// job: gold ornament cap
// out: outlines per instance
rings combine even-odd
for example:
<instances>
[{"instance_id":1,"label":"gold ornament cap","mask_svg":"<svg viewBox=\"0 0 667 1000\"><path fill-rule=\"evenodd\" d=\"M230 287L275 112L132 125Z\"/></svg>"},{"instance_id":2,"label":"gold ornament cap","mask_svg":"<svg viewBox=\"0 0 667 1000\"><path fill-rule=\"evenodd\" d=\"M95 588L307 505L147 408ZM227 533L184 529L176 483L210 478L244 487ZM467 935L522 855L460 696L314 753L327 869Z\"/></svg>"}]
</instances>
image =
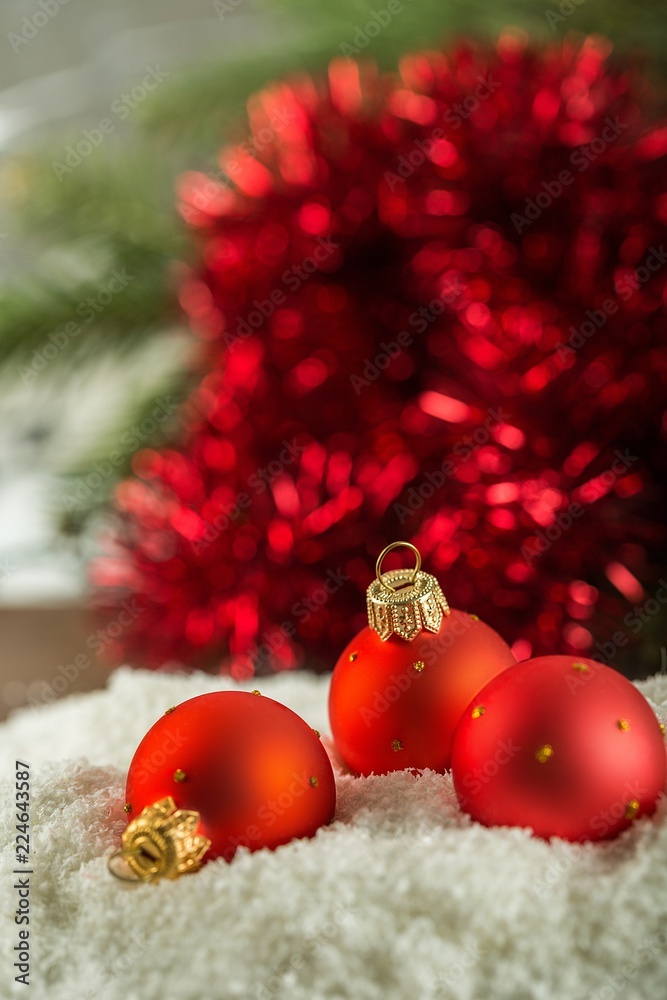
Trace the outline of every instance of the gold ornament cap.
<instances>
[{"instance_id":1,"label":"gold ornament cap","mask_svg":"<svg viewBox=\"0 0 667 1000\"><path fill-rule=\"evenodd\" d=\"M450 613L449 605L435 577L421 570L421 556L418 549L409 542L397 541L385 547L379 556L376 565L376 578L367 589L367 608L369 625L385 642L393 633L409 642L423 631L438 633L444 616ZM416 560L415 567L381 572L382 562L388 553L397 547L406 547L414 553Z\"/></svg>"},{"instance_id":2,"label":"gold ornament cap","mask_svg":"<svg viewBox=\"0 0 667 1000\"><path fill-rule=\"evenodd\" d=\"M196 832L200 817L198 812L177 808L173 798L169 796L145 808L134 820L129 823L121 838L122 847L109 858L108 865L111 874L124 881L139 882L152 881L162 877L173 879L184 873L195 871L200 867L204 855L211 845L211 840ZM119 858L123 859L131 874L122 874L114 862Z\"/></svg>"}]
</instances>

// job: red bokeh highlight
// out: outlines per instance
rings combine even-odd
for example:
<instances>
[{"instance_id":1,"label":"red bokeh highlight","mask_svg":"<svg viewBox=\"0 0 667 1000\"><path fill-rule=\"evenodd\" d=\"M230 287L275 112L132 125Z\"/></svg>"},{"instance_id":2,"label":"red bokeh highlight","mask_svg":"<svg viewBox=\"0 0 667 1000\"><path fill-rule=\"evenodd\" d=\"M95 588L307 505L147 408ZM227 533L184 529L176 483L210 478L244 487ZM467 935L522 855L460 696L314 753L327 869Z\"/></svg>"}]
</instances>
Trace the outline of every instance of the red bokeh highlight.
<instances>
[{"instance_id":1,"label":"red bokeh highlight","mask_svg":"<svg viewBox=\"0 0 667 1000\"><path fill-rule=\"evenodd\" d=\"M268 88L248 102L255 156L227 147L220 161L229 168L229 184L192 171L179 181L178 203L199 250L181 288L181 302L201 343L203 380L182 410L182 436L169 450L147 451L115 495L116 523L93 570L100 605L112 611L132 597L141 611L115 640L112 653L141 665L202 664L244 676L263 668L332 667L340 650L363 625L363 596L377 552L396 537L413 540L452 602L483 617L522 652L586 651L613 633L640 587L650 593L665 540L666 268L661 261L667 185L665 129L650 125L650 86L626 66L614 69L606 42L594 39L531 51L520 36L505 34L495 51L469 46L405 57L399 74L380 75L372 66L334 60L328 82L303 77ZM480 77L490 83L473 106ZM555 194L564 170L573 177ZM569 593L573 580L589 590Z\"/></svg>"}]
</instances>

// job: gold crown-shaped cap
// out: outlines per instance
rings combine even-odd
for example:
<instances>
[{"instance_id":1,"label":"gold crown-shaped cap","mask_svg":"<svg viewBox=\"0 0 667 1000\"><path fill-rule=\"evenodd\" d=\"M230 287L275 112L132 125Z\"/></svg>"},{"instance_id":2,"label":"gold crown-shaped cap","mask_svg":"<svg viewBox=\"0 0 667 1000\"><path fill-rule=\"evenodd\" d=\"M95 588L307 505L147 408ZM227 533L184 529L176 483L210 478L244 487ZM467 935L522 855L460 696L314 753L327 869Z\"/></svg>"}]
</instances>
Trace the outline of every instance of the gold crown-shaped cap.
<instances>
[{"instance_id":1,"label":"gold crown-shaped cap","mask_svg":"<svg viewBox=\"0 0 667 1000\"><path fill-rule=\"evenodd\" d=\"M410 543L399 541L387 546L378 558L376 566L376 578L367 589L367 606L369 626L374 629L384 642L394 633L406 641L411 641L423 631L438 633L444 616L450 613L449 605L436 578L430 574L421 571L421 557L419 551ZM410 548L416 555L416 566L412 569L399 569L381 573L381 566L386 553L400 546Z\"/></svg>"},{"instance_id":2,"label":"gold crown-shaped cap","mask_svg":"<svg viewBox=\"0 0 667 1000\"><path fill-rule=\"evenodd\" d=\"M191 872L199 868L204 855L211 845L211 840L196 832L200 817L197 811L177 809L173 798L169 796L147 807L133 820L129 823L121 838L122 848L114 857L122 856L133 875L127 878L111 868L112 873L125 880L152 881L161 877L173 879L184 873Z\"/></svg>"}]
</instances>

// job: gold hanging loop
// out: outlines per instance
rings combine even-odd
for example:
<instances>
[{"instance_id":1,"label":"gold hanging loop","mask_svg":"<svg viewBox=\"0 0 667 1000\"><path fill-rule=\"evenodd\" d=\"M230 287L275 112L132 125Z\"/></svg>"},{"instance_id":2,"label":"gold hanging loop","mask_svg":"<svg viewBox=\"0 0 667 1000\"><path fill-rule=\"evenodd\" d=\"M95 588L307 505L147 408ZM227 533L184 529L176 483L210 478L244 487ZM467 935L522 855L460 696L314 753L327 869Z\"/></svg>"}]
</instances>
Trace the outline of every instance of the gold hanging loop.
<instances>
[{"instance_id":1,"label":"gold hanging loop","mask_svg":"<svg viewBox=\"0 0 667 1000\"><path fill-rule=\"evenodd\" d=\"M418 549L411 543L403 541L396 541L386 546L379 555L376 564L376 577L379 582L382 583L381 565L386 555L391 551L401 547L409 548L415 555L416 559L416 563L413 575L409 583L414 584L417 576L421 568L421 555ZM389 584L390 589L395 589Z\"/></svg>"},{"instance_id":2,"label":"gold hanging loop","mask_svg":"<svg viewBox=\"0 0 667 1000\"><path fill-rule=\"evenodd\" d=\"M124 863L124 868L119 868L116 863L117 859L121 858L125 859L129 855L139 855L139 851L133 851L125 850L121 848L114 852L107 860L107 867L110 873L117 879L127 883L138 884L145 881L150 881L157 877L159 873L157 866L154 866L154 872L150 874L146 870L146 874L142 877L135 875L126 860Z\"/></svg>"},{"instance_id":3,"label":"gold hanging loop","mask_svg":"<svg viewBox=\"0 0 667 1000\"><path fill-rule=\"evenodd\" d=\"M421 570L421 553L411 542L397 541L385 547L376 561L376 578L367 589L367 606L369 626L385 641L394 634L409 642L423 631L438 633L444 616L450 613L449 605L435 577ZM382 563L387 553L399 547L409 548L414 554L416 561L414 569L404 568L382 573Z\"/></svg>"}]
</instances>

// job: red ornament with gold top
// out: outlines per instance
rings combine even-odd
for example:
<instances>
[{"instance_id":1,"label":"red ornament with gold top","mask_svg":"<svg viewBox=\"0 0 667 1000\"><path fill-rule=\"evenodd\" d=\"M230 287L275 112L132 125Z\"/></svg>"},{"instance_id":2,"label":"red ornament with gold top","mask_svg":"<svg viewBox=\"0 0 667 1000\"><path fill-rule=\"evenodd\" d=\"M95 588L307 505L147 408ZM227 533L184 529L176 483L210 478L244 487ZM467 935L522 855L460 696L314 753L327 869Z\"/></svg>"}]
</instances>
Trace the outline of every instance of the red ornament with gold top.
<instances>
[{"instance_id":1,"label":"red ornament with gold top","mask_svg":"<svg viewBox=\"0 0 667 1000\"><path fill-rule=\"evenodd\" d=\"M474 615L450 608L435 577L421 571L421 554L408 542L395 542L382 552L376 564L376 579L367 590L368 624L346 647L334 668L329 695L329 713L333 737L340 756L353 772L365 775L409 768L443 770L449 767L453 733L468 703L487 682L517 661L503 639ZM406 546L416 553L417 567L381 573L384 555L397 546Z\"/></svg>"},{"instance_id":2,"label":"red ornament with gold top","mask_svg":"<svg viewBox=\"0 0 667 1000\"><path fill-rule=\"evenodd\" d=\"M335 808L335 783L331 764L316 731L287 707L256 692L223 691L200 695L168 710L148 732L134 754L127 777L125 810L130 820L120 854L130 869L128 877L141 880L174 876L197 869L202 861L221 856L230 861L240 845L255 850L264 847L274 848L295 838L314 836L319 827L332 820Z\"/></svg>"},{"instance_id":3,"label":"red ornament with gold top","mask_svg":"<svg viewBox=\"0 0 667 1000\"><path fill-rule=\"evenodd\" d=\"M560 837L570 841L611 839L640 817L652 814L667 777L667 763L662 728L649 703L631 682L614 670L593 660L555 654L526 661L492 680L469 705L455 735L452 757L453 782L462 808L486 826L525 826L543 838Z\"/></svg>"}]
</instances>

